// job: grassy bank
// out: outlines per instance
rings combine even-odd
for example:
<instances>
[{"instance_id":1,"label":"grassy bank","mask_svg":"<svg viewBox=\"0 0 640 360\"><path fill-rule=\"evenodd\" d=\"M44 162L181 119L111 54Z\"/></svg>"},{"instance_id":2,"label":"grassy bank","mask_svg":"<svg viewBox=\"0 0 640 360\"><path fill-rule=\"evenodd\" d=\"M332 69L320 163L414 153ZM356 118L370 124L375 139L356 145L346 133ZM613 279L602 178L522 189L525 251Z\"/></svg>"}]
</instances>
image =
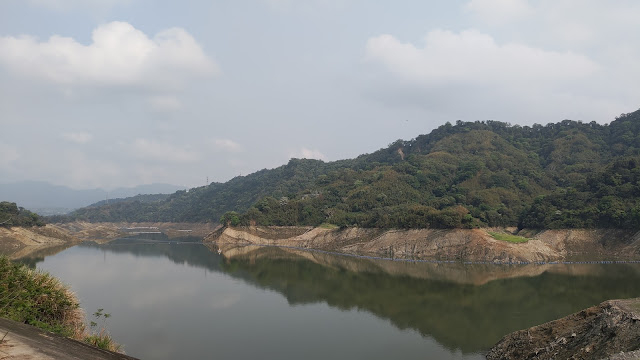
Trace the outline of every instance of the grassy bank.
<instances>
[{"instance_id":1,"label":"grassy bank","mask_svg":"<svg viewBox=\"0 0 640 360\"><path fill-rule=\"evenodd\" d=\"M13 263L5 256L0 256L0 317L31 325L48 331L90 343L101 348L117 352L121 347L114 342L106 331L102 329L97 333L87 330L84 321L84 314L75 295L58 279L45 272L30 269L24 265Z\"/></svg>"},{"instance_id":2,"label":"grassy bank","mask_svg":"<svg viewBox=\"0 0 640 360\"><path fill-rule=\"evenodd\" d=\"M494 238L494 239L513 243L524 243L528 241L528 239L520 236L503 233L499 232L488 231L486 232Z\"/></svg>"}]
</instances>

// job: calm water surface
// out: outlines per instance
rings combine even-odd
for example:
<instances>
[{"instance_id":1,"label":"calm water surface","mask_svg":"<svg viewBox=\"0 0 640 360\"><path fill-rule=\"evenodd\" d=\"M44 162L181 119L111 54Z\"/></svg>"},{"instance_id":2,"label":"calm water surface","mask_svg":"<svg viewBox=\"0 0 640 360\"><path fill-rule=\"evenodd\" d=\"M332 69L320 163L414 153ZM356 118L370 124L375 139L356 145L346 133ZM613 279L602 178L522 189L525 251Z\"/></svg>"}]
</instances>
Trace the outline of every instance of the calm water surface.
<instances>
[{"instance_id":1,"label":"calm water surface","mask_svg":"<svg viewBox=\"0 0 640 360\"><path fill-rule=\"evenodd\" d=\"M640 264L566 265L530 265L512 266L417 263L365 259L276 248L248 248L219 254L200 244L113 244L77 246L38 260L37 267L58 276L76 292L85 311L90 314L100 308L112 314L106 327L128 354L144 359L368 359L482 359L485 351L507 333L566 315L608 299L640 296Z\"/></svg>"}]
</instances>

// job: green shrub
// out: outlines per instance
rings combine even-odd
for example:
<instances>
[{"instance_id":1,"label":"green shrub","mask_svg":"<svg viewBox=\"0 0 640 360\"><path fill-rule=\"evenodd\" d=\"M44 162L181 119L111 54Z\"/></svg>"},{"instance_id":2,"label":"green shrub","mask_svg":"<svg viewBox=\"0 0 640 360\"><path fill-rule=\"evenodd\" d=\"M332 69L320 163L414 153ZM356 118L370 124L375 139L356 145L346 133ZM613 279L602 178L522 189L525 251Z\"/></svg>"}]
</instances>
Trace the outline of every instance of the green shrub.
<instances>
[{"instance_id":1,"label":"green shrub","mask_svg":"<svg viewBox=\"0 0 640 360\"><path fill-rule=\"evenodd\" d=\"M20 322L38 327L42 329L67 336L76 336L84 330L83 315L77 300L72 292L56 278L45 272L30 269L23 265L13 263L6 256L0 256L0 317L8 318Z\"/></svg>"}]
</instances>

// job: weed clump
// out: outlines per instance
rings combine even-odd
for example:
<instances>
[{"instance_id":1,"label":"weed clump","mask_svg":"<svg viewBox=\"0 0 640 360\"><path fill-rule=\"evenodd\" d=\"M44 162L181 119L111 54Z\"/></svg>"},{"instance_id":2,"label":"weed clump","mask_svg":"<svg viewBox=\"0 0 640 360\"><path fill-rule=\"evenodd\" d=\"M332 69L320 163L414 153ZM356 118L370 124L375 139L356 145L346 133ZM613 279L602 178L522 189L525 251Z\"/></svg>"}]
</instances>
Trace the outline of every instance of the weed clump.
<instances>
[{"instance_id":1,"label":"weed clump","mask_svg":"<svg viewBox=\"0 0 640 360\"><path fill-rule=\"evenodd\" d=\"M14 263L5 256L0 256L0 317L31 325L44 330L86 342L100 348L112 351L121 351L121 346L114 341L105 329L107 320L111 315L100 309L93 314L96 320L102 319L102 328L96 332L95 328L98 324L92 320L90 324L91 331L87 331L84 321L84 314L75 295L60 280L45 272L31 269L24 265Z\"/></svg>"},{"instance_id":2,"label":"weed clump","mask_svg":"<svg viewBox=\"0 0 640 360\"><path fill-rule=\"evenodd\" d=\"M114 341L106 329L107 318L110 318L111 314L102 312L105 310L103 309L98 309L93 315L95 321L90 321L90 326L91 330L89 334L85 335L83 341L99 348L117 352L122 352L122 347ZM96 330L100 322L100 329Z\"/></svg>"},{"instance_id":3,"label":"weed clump","mask_svg":"<svg viewBox=\"0 0 640 360\"><path fill-rule=\"evenodd\" d=\"M13 263L6 256L0 256L0 316L9 319L38 327L45 330L71 337L77 337L84 332L83 314L75 295L63 284L56 278L45 272L30 269L23 265Z\"/></svg>"}]
</instances>

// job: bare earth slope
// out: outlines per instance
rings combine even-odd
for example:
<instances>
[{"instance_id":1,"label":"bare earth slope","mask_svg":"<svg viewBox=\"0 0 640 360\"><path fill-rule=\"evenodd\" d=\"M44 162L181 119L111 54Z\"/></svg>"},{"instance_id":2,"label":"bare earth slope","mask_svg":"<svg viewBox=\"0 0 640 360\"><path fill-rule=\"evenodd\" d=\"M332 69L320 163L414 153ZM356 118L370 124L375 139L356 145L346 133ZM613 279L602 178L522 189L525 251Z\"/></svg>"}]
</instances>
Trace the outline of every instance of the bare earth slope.
<instances>
[{"instance_id":1,"label":"bare earth slope","mask_svg":"<svg viewBox=\"0 0 640 360\"><path fill-rule=\"evenodd\" d=\"M70 232L58 226L49 224L42 227L0 227L0 254L6 254L13 259L25 256L31 252L53 247L59 247L65 245L72 245L80 242Z\"/></svg>"},{"instance_id":2,"label":"bare earth slope","mask_svg":"<svg viewBox=\"0 0 640 360\"><path fill-rule=\"evenodd\" d=\"M222 249L227 250L233 247L249 245L264 245L303 248L349 253L368 254L375 256L407 258L425 258L441 260L460 260L478 262L513 263L549 262L567 259L567 257L584 256L594 259L628 259L640 257L640 235L634 232L615 230L547 230L533 235L528 242L515 244L495 239L483 229L423 229L401 230L352 228L340 229L329 229L305 227L226 227L213 233L204 240L214 243Z\"/></svg>"}]
</instances>

